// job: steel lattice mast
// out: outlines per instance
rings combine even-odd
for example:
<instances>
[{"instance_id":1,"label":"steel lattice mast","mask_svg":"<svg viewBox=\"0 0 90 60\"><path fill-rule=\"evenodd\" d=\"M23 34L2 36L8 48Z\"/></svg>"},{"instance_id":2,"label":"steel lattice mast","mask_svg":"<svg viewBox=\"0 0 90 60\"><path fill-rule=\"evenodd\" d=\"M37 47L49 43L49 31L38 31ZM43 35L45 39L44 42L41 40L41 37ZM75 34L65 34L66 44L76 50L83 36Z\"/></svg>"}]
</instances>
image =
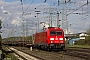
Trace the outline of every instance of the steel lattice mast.
<instances>
[{"instance_id":1,"label":"steel lattice mast","mask_svg":"<svg viewBox=\"0 0 90 60\"><path fill-rule=\"evenodd\" d=\"M68 26L67 13L67 4L66 0L63 0L62 9L62 27L67 35L69 33L68 30Z\"/></svg>"}]
</instances>

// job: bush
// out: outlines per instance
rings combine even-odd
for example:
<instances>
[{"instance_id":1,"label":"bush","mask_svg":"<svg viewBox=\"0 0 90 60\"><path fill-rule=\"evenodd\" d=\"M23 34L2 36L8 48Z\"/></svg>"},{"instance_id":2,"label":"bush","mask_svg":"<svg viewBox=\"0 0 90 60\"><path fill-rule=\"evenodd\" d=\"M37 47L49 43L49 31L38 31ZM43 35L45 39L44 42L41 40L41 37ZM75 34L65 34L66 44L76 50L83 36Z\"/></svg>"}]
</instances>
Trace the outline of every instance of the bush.
<instances>
[{"instance_id":1,"label":"bush","mask_svg":"<svg viewBox=\"0 0 90 60\"><path fill-rule=\"evenodd\" d=\"M87 31L88 36L84 37L87 38L85 40L81 40L77 41L77 43L75 44L82 45L90 45L90 28L89 28L85 31Z\"/></svg>"},{"instance_id":2,"label":"bush","mask_svg":"<svg viewBox=\"0 0 90 60\"><path fill-rule=\"evenodd\" d=\"M2 39L0 34L0 51L2 48L2 43L1 45Z\"/></svg>"},{"instance_id":3,"label":"bush","mask_svg":"<svg viewBox=\"0 0 90 60\"><path fill-rule=\"evenodd\" d=\"M90 28L88 28L87 31L88 36L86 38L86 42L89 46L90 44Z\"/></svg>"},{"instance_id":4,"label":"bush","mask_svg":"<svg viewBox=\"0 0 90 60\"><path fill-rule=\"evenodd\" d=\"M79 40L75 43L78 45L85 45L85 40Z\"/></svg>"}]
</instances>

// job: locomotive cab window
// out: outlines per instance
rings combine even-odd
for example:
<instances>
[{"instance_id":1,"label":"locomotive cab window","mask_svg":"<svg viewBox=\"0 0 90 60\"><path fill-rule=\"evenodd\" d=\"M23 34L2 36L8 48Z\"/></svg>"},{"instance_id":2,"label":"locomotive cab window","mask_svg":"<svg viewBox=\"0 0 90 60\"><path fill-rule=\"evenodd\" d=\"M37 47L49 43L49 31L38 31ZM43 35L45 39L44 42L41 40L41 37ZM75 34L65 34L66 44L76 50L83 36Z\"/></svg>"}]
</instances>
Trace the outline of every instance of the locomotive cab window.
<instances>
[{"instance_id":1,"label":"locomotive cab window","mask_svg":"<svg viewBox=\"0 0 90 60\"><path fill-rule=\"evenodd\" d=\"M50 35L56 35L56 32L54 31L50 31Z\"/></svg>"},{"instance_id":2,"label":"locomotive cab window","mask_svg":"<svg viewBox=\"0 0 90 60\"><path fill-rule=\"evenodd\" d=\"M62 35L62 31L50 31L50 34L51 36L56 35Z\"/></svg>"},{"instance_id":3,"label":"locomotive cab window","mask_svg":"<svg viewBox=\"0 0 90 60\"><path fill-rule=\"evenodd\" d=\"M58 35L62 35L62 31L56 31L57 36Z\"/></svg>"}]
</instances>

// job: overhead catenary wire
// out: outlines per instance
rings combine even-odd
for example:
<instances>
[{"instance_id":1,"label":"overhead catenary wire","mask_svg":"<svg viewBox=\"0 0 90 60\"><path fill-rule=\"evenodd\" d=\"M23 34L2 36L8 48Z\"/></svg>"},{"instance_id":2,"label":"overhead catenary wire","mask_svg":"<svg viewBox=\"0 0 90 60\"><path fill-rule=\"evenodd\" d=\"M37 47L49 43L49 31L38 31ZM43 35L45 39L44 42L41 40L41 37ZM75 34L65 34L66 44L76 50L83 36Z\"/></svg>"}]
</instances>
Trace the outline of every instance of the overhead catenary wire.
<instances>
[{"instance_id":1,"label":"overhead catenary wire","mask_svg":"<svg viewBox=\"0 0 90 60\"><path fill-rule=\"evenodd\" d=\"M24 12L22 9L23 13L22 15L26 12L34 1L35 0L32 0L32 1L26 9Z\"/></svg>"},{"instance_id":2,"label":"overhead catenary wire","mask_svg":"<svg viewBox=\"0 0 90 60\"><path fill-rule=\"evenodd\" d=\"M89 3L89 0L88 2L82 5L76 9L72 12L66 15L69 15L78 10Z\"/></svg>"}]
</instances>

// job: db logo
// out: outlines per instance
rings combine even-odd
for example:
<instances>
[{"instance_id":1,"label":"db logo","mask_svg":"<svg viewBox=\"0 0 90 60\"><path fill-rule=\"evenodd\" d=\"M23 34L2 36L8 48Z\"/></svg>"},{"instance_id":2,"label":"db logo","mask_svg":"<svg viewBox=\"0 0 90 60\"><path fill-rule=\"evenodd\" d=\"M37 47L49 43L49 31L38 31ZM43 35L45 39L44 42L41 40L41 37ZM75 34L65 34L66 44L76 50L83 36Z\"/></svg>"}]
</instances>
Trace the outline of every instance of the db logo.
<instances>
[{"instance_id":1,"label":"db logo","mask_svg":"<svg viewBox=\"0 0 90 60\"><path fill-rule=\"evenodd\" d=\"M56 40L58 40L57 35L55 39Z\"/></svg>"}]
</instances>

